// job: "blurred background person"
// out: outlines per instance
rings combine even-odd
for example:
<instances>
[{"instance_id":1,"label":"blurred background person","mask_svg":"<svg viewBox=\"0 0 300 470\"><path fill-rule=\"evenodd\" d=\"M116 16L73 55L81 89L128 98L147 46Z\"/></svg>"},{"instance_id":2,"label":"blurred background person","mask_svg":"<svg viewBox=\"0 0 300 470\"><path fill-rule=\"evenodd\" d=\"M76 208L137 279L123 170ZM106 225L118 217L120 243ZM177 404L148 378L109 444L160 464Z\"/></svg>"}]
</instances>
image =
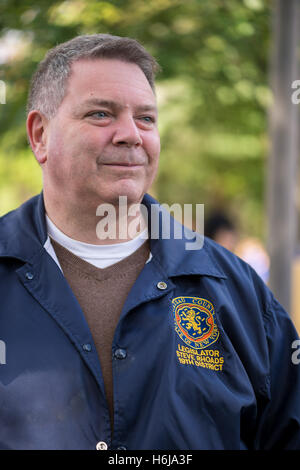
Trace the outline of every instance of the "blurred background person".
<instances>
[{"instance_id":1,"label":"blurred background person","mask_svg":"<svg viewBox=\"0 0 300 470\"><path fill-rule=\"evenodd\" d=\"M223 212L219 210L220 211L215 211L208 216L205 222L204 229L204 234L229 250L234 252L238 240L238 236L237 231L235 225L228 215Z\"/></svg>"}]
</instances>

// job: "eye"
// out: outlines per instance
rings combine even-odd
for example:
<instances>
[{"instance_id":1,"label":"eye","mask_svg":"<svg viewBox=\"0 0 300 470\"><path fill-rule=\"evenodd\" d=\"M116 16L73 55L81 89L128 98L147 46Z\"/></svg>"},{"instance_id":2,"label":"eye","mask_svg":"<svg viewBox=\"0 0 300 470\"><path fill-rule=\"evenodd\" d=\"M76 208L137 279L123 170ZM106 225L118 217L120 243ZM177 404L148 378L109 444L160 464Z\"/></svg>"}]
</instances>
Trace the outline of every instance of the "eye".
<instances>
[{"instance_id":1,"label":"eye","mask_svg":"<svg viewBox=\"0 0 300 470\"><path fill-rule=\"evenodd\" d=\"M154 117L150 116L142 116L140 119L144 122L148 124L152 124L156 122L155 121Z\"/></svg>"},{"instance_id":2,"label":"eye","mask_svg":"<svg viewBox=\"0 0 300 470\"><path fill-rule=\"evenodd\" d=\"M101 119L103 119L109 117L108 113L105 111L98 111L90 113L87 115L90 117L95 117Z\"/></svg>"}]
</instances>

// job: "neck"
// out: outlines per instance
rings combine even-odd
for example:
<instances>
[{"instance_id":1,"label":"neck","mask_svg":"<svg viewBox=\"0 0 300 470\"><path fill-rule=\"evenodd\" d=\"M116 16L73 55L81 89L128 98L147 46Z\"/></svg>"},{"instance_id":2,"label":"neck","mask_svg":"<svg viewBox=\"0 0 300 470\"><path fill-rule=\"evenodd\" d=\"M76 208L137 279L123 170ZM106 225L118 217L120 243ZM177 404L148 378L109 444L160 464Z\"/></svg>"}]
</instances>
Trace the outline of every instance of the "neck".
<instances>
[{"instance_id":1,"label":"neck","mask_svg":"<svg viewBox=\"0 0 300 470\"><path fill-rule=\"evenodd\" d=\"M112 204L102 203L93 205L88 207L81 207L77 204L61 204L61 201L53 201L44 194L45 209L48 216L55 226L66 235L72 239L86 243L97 245L110 245L125 242L133 239L146 229L147 225L140 209L140 204Z\"/></svg>"}]
</instances>

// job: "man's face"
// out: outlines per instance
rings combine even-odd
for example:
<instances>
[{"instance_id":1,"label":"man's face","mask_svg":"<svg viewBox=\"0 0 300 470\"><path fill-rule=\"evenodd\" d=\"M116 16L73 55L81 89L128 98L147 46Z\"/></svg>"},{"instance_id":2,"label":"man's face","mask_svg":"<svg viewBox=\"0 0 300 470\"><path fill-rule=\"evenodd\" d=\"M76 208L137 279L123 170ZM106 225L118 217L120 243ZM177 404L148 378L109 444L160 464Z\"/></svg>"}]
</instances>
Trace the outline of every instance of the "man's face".
<instances>
[{"instance_id":1,"label":"man's face","mask_svg":"<svg viewBox=\"0 0 300 470\"><path fill-rule=\"evenodd\" d=\"M137 65L113 59L98 59L94 60L81 60L74 63L68 82L67 92L54 118L49 121L46 134L46 161L43 166L44 190L61 195L61 201L67 200L79 204L96 206L104 202L117 204L120 196L127 196L129 204L139 202L152 183L157 171L160 148L160 141L157 126L157 110L155 96L144 74Z\"/></svg>"}]
</instances>

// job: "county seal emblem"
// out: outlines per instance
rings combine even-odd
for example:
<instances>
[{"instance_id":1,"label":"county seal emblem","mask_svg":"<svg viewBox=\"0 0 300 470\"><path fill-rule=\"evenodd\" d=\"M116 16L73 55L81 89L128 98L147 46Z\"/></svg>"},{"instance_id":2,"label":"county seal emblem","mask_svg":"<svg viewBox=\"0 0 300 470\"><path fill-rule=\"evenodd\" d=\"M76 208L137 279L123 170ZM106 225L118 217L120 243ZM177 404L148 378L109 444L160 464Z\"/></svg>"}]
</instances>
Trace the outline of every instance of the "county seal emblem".
<instances>
[{"instance_id":1,"label":"county seal emblem","mask_svg":"<svg viewBox=\"0 0 300 470\"><path fill-rule=\"evenodd\" d=\"M196 297L177 297L172 300L174 317L175 329L181 339L190 347L197 349L202 349L207 347L216 341L219 336L219 331L215 322L215 314L213 304L205 299Z\"/></svg>"}]
</instances>

